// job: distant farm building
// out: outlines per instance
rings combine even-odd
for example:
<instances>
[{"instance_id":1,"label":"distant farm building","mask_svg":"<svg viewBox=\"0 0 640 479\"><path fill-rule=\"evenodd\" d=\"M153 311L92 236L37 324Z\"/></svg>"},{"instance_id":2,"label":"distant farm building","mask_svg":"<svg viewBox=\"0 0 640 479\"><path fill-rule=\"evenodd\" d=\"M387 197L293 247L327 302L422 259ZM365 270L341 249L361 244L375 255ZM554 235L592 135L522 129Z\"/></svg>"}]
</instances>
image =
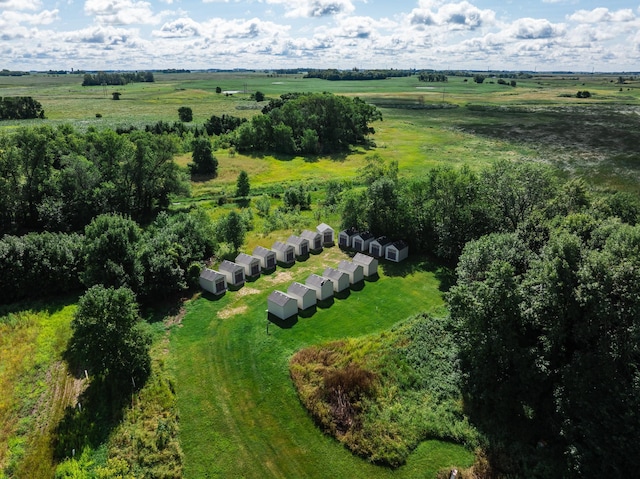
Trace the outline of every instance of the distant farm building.
<instances>
[{"instance_id":1,"label":"distant farm building","mask_svg":"<svg viewBox=\"0 0 640 479\"><path fill-rule=\"evenodd\" d=\"M403 241L396 241L387 247L385 257L385 259L396 262L399 262L407 258L409 250L408 245Z\"/></svg>"},{"instance_id":2,"label":"distant farm building","mask_svg":"<svg viewBox=\"0 0 640 479\"><path fill-rule=\"evenodd\" d=\"M363 269L363 273L365 277L370 277L375 276L378 272L378 260L371 256L360 253L356 253L356 254L353 258L353 263L361 265Z\"/></svg>"},{"instance_id":3,"label":"distant farm building","mask_svg":"<svg viewBox=\"0 0 640 479\"><path fill-rule=\"evenodd\" d=\"M325 223L322 223L316 227L317 232L322 235L322 241L324 246L332 246L335 241L334 235L335 235L334 229Z\"/></svg>"},{"instance_id":4,"label":"distant farm building","mask_svg":"<svg viewBox=\"0 0 640 479\"><path fill-rule=\"evenodd\" d=\"M298 303L296 299L280 291L275 290L270 294L267 300L268 312L283 320L287 319L298 314Z\"/></svg>"},{"instance_id":5,"label":"distant farm building","mask_svg":"<svg viewBox=\"0 0 640 479\"><path fill-rule=\"evenodd\" d=\"M220 295L224 293L227 289L226 276L214 270L208 268L204 268L200 275L199 282L200 286L205 290L215 295Z\"/></svg>"},{"instance_id":6,"label":"distant farm building","mask_svg":"<svg viewBox=\"0 0 640 479\"><path fill-rule=\"evenodd\" d=\"M275 252L269 249L265 248L261 246L257 246L253 251L252 256L258 258L262 270L267 271L275 269L277 262L277 258Z\"/></svg>"},{"instance_id":7,"label":"distant farm building","mask_svg":"<svg viewBox=\"0 0 640 479\"><path fill-rule=\"evenodd\" d=\"M272 249L276 254L276 259L283 264L287 265L291 265L295 263L295 249L293 246L277 241L273 244Z\"/></svg>"},{"instance_id":8,"label":"distant farm building","mask_svg":"<svg viewBox=\"0 0 640 479\"><path fill-rule=\"evenodd\" d=\"M220 273L224 274L226 278L228 285L236 286L240 286L244 284L245 280L245 270L243 266L227 260L224 260L219 266Z\"/></svg>"},{"instance_id":9,"label":"distant farm building","mask_svg":"<svg viewBox=\"0 0 640 479\"><path fill-rule=\"evenodd\" d=\"M338 244L340 248L347 249L352 247L352 240L358 233L358 231L352 227L347 229L340 232L338 238Z\"/></svg>"},{"instance_id":10,"label":"distant farm building","mask_svg":"<svg viewBox=\"0 0 640 479\"><path fill-rule=\"evenodd\" d=\"M371 256L378 258L384 258L385 256L387 247L393 243L391 239L385 236L381 236L370 243L369 248L369 252Z\"/></svg>"},{"instance_id":11,"label":"distant farm building","mask_svg":"<svg viewBox=\"0 0 640 479\"><path fill-rule=\"evenodd\" d=\"M286 244L290 245L294 247L295 255L299 257L306 257L309 253L309 241L306 239L296 235L292 235L287 239Z\"/></svg>"},{"instance_id":12,"label":"distant farm building","mask_svg":"<svg viewBox=\"0 0 640 479\"><path fill-rule=\"evenodd\" d=\"M352 248L357 251L365 253L369 251L369 247L371 243L375 238L373 234L369 232L362 232L355 235L352 239Z\"/></svg>"},{"instance_id":13,"label":"distant farm building","mask_svg":"<svg viewBox=\"0 0 640 479\"><path fill-rule=\"evenodd\" d=\"M323 239L321 233L315 232L308 230L304 230L300 235L300 237L306 239L308 242L310 251L318 251L322 250L323 244Z\"/></svg>"},{"instance_id":14,"label":"distant farm building","mask_svg":"<svg viewBox=\"0 0 640 479\"><path fill-rule=\"evenodd\" d=\"M299 310L305 310L311 307L316 305L317 299L316 295L316 291L298 282L293 282L287 290L287 294L297 300Z\"/></svg>"},{"instance_id":15,"label":"distant farm building","mask_svg":"<svg viewBox=\"0 0 640 479\"><path fill-rule=\"evenodd\" d=\"M333 287L333 282L329 279L315 274L311 274L305 281L305 286L314 290L318 301L322 301L328 299L332 297L334 292Z\"/></svg>"},{"instance_id":16,"label":"distant farm building","mask_svg":"<svg viewBox=\"0 0 640 479\"><path fill-rule=\"evenodd\" d=\"M324 278L328 279L332 282L333 286L334 292L338 293L349 288L350 283L348 274L342 271L329 267L325 269L322 275Z\"/></svg>"},{"instance_id":17,"label":"distant farm building","mask_svg":"<svg viewBox=\"0 0 640 479\"><path fill-rule=\"evenodd\" d=\"M249 255L245 253L241 253L235 258L235 263L242 266L245 271L245 277L251 278L260 275L261 267L260 260L256 257Z\"/></svg>"},{"instance_id":18,"label":"distant farm building","mask_svg":"<svg viewBox=\"0 0 640 479\"><path fill-rule=\"evenodd\" d=\"M363 267L359 264L349 261L344 260L339 263L337 270L345 272L348 275L350 284L356 284L364 279Z\"/></svg>"}]
</instances>

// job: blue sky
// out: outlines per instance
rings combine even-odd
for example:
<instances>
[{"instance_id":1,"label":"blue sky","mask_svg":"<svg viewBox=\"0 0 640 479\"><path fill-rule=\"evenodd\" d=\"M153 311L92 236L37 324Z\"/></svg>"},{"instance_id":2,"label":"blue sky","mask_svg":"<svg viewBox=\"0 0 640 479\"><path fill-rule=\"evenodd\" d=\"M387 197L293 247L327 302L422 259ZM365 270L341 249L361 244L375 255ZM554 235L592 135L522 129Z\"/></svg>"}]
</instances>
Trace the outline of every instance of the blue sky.
<instances>
[{"instance_id":1,"label":"blue sky","mask_svg":"<svg viewBox=\"0 0 640 479\"><path fill-rule=\"evenodd\" d=\"M116 0L0 0L0 68L20 70L76 69L245 68L401 68L606 71L640 71L640 1L632 2L593 0L461 0Z\"/></svg>"}]
</instances>

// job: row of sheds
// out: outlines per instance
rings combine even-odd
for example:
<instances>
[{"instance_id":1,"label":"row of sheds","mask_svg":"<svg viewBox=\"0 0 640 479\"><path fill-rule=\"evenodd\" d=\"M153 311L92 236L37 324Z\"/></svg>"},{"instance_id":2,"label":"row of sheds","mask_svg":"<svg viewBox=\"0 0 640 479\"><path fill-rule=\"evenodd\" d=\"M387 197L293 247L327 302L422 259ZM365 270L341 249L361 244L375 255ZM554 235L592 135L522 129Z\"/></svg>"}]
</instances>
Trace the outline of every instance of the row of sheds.
<instances>
[{"instance_id":1,"label":"row of sheds","mask_svg":"<svg viewBox=\"0 0 640 479\"><path fill-rule=\"evenodd\" d=\"M409 251L407 243L401 240L393 240L385 236L376 237L371 233L367 231L361 232L354 228L350 228L340 231L338 238L338 244L340 248L347 249L352 249L358 252L365 253L377 258L383 258L390 261L399 262L407 258Z\"/></svg>"},{"instance_id":2,"label":"row of sheds","mask_svg":"<svg viewBox=\"0 0 640 479\"><path fill-rule=\"evenodd\" d=\"M364 276L371 277L377 275L378 265L378 259L358 252L351 261L344 260L339 263L337 268L327 267L321 275L312 274L306 279L304 284L297 282L292 283L285 293L277 290L272 292L267 300L268 312L283 320L298 314L298 310L305 310L315 306L318 301L323 301L332 298L335 293L339 293L364 280Z\"/></svg>"},{"instance_id":3,"label":"row of sheds","mask_svg":"<svg viewBox=\"0 0 640 479\"><path fill-rule=\"evenodd\" d=\"M225 259L219 266L217 271L206 267L202 272L199 280L201 288L215 295L225 294L229 286L236 287L241 287L247 279L259 276L262 271L270 271L276 268L278 262L285 265L291 265L295 263L297 257L305 257L312 251L321 251L324 246L334 245L334 230L328 225L323 223L317 226L316 231L305 230L299 236L293 235L288 238L286 242L276 241L270 249L258 245L251 255L240 253L233 262Z\"/></svg>"}]
</instances>

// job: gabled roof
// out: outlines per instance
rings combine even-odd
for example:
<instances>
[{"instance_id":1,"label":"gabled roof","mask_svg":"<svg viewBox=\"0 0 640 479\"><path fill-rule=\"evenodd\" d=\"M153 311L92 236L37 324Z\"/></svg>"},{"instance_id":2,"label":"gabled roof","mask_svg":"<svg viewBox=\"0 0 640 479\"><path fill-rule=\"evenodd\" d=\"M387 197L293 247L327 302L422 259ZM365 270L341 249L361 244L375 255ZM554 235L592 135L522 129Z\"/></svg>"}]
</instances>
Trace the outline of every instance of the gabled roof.
<instances>
[{"instance_id":1,"label":"gabled roof","mask_svg":"<svg viewBox=\"0 0 640 479\"><path fill-rule=\"evenodd\" d=\"M314 232L309 230L305 230L300 234L300 238L301 237L308 240L314 240L319 237L321 237L321 234L316 231L317 232Z\"/></svg>"},{"instance_id":2,"label":"gabled roof","mask_svg":"<svg viewBox=\"0 0 640 479\"><path fill-rule=\"evenodd\" d=\"M313 291L313 290L302 284L298 282L294 282L287 288L287 293L290 295L304 297L304 295L309 293ZM315 291L313 294L315 295Z\"/></svg>"},{"instance_id":3,"label":"gabled roof","mask_svg":"<svg viewBox=\"0 0 640 479\"><path fill-rule=\"evenodd\" d=\"M277 241L273 244L272 248L273 250L286 252L288 250L293 249L293 246L283 243L279 241Z\"/></svg>"},{"instance_id":4,"label":"gabled roof","mask_svg":"<svg viewBox=\"0 0 640 479\"><path fill-rule=\"evenodd\" d=\"M358 252L353 258L353 262L356 263L364 264L368 265L375 261L377 261L373 257Z\"/></svg>"},{"instance_id":5,"label":"gabled roof","mask_svg":"<svg viewBox=\"0 0 640 479\"><path fill-rule=\"evenodd\" d=\"M321 287L329 280L321 276L315 274L311 274L306 280L305 283L312 286Z\"/></svg>"},{"instance_id":6,"label":"gabled roof","mask_svg":"<svg viewBox=\"0 0 640 479\"><path fill-rule=\"evenodd\" d=\"M325 223L322 223L318 225L316 229L320 232L329 231L334 231L334 229L332 227Z\"/></svg>"},{"instance_id":7,"label":"gabled roof","mask_svg":"<svg viewBox=\"0 0 640 479\"><path fill-rule=\"evenodd\" d=\"M353 236L357 234L358 234L358 230L354 227L350 227L340 232L341 234L344 233L348 235L349 236Z\"/></svg>"},{"instance_id":8,"label":"gabled roof","mask_svg":"<svg viewBox=\"0 0 640 479\"><path fill-rule=\"evenodd\" d=\"M254 263L259 262L259 259L245 253L241 253L236 257L235 261L237 264L244 265L250 265Z\"/></svg>"},{"instance_id":9,"label":"gabled roof","mask_svg":"<svg viewBox=\"0 0 640 479\"><path fill-rule=\"evenodd\" d=\"M381 236L374 240L374 241L382 246L384 246L392 243L394 241L386 236Z\"/></svg>"},{"instance_id":10,"label":"gabled roof","mask_svg":"<svg viewBox=\"0 0 640 479\"><path fill-rule=\"evenodd\" d=\"M364 240L373 239L374 237L374 235L368 231L364 231L366 232L361 232L356 235L357 236Z\"/></svg>"},{"instance_id":11,"label":"gabled roof","mask_svg":"<svg viewBox=\"0 0 640 479\"><path fill-rule=\"evenodd\" d=\"M362 268L362 266L349 261L343 260L338 264L338 269L352 273L356 271L358 268Z\"/></svg>"},{"instance_id":12,"label":"gabled roof","mask_svg":"<svg viewBox=\"0 0 640 479\"><path fill-rule=\"evenodd\" d=\"M200 276L202 278L211 281L213 281L219 278L224 278L224 275L223 275L217 271L208 268L204 268L201 273Z\"/></svg>"},{"instance_id":13,"label":"gabled roof","mask_svg":"<svg viewBox=\"0 0 640 479\"><path fill-rule=\"evenodd\" d=\"M238 264L235 263L227 260L225 260L219 265L219 269L222 271L228 272L232 272L232 273L240 269L244 271L244 268Z\"/></svg>"},{"instance_id":14,"label":"gabled roof","mask_svg":"<svg viewBox=\"0 0 640 479\"><path fill-rule=\"evenodd\" d=\"M325 277L334 280L338 280L343 276L348 274L343 271L340 271L336 269L328 267L324 270L323 275Z\"/></svg>"},{"instance_id":15,"label":"gabled roof","mask_svg":"<svg viewBox=\"0 0 640 479\"><path fill-rule=\"evenodd\" d=\"M261 257L265 257L269 255L275 254L275 252L269 249L265 248L261 246L256 246L253 251L253 255L256 256Z\"/></svg>"},{"instance_id":16,"label":"gabled roof","mask_svg":"<svg viewBox=\"0 0 640 479\"><path fill-rule=\"evenodd\" d=\"M293 301L297 303L296 299L280 291L276 290L269 295L268 300L280 306L285 306L288 302Z\"/></svg>"},{"instance_id":17,"label":"gabled roof","mask_svg":"<svg viewBox=\"0 0 640 479\"><path fill-rule=\"evenodd\" d=\"M308 244L308 240L304 238L295 235L291 235L287 240L286 244L291 244L298 245L302 244L306 241Z\"/></svg>"},{"instance_id":18,"label":"gabled roof","mask_svg":"<svg viewBox=\"0 0 640 479\"><path fill-rule=\"evenodd\" d=\"M403 240L399 240L392 243L394 244L390 245L394 247L398 250L401 250L409 247L408 246Z\"/></svg>"}]
</instances>

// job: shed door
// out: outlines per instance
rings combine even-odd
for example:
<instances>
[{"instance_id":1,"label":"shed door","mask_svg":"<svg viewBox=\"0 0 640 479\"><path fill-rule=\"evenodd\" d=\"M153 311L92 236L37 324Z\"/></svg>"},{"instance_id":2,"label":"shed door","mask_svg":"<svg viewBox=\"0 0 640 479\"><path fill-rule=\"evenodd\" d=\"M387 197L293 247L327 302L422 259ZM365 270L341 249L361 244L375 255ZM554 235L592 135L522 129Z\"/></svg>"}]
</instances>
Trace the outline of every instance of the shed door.
<instances>
[{"instance_id":1,"label":"shed door","mask_svg":"<svg viewBox=\"0 0 640 479\"><path fill-rule=\"evenodd\" d=\"M307 254L308 252L308 245L306 244L302 244L301 247L301 255L303 256Z\"/></svg>"},{"instance_id":2,"label":"shed door","mask_svg":"<svg viewBox=\"0 0 640 479\"><path fill-rule=\"evenodd\" d=\"M224 289L224 281L221 280L217 282L215 286L216 293L222 292Z\"/></svg>"},{"instance_id":3,"label":"shed door","mask_svg":"<svg viewBox=\"0 0 640 479\"><path fill-rule=\"evenodd\" d=\"M348 239L347 238L345 235L341 235L339 240L340 246L347 246Z\"/></svg>"},{"instance_id":4,"label":"shed door","mask_svg":"<svg viewBox=\"0 0 640 479\"><path fill-rule=\"evenodd\" d=\"M275 259L273 256L269 256L267 259L267 268L271 268L275 266Z\"/></svg>"},{"instance_id":5,"label":"shed door","mask_svg":"<svg viewBox=\"0 0 640 479\"><path fill-rule=\"evenodd\" d=\"M255 264L251 267L251 274L253 275L257 275L259 272L259 265Z\"/></svg>"},{"instance_id":6,"label":"shed door","mask_svg":"<svg viewBox=\"0 0 640 479\"><path fill-rule=\"evenodd\" d=\"M387 251L387 255L389 259L395 261L397 258L395 249L388 249Z\"/></svg>"},{"instance_id":7,"label":"shed door","mask_svg":"<svg viewBox=\"0 0 640 479\"><path fill-rule=\"evenodd\" d=\"M324 241L325 243L329 243L332 242L333 238L332 237L332 233L329 231L328 231L324 233Z\"/></svg>"},{"instance_id":8,"label":"shed door","mask_svg":"<svg viewBox=\"0 0 640 479\"><path fill-rule=\"evenodd\" d=\"M243 279L242 271L237 271L235 274L235 284L240 283L244 280Z\"/></svg>"},{"instance_id":9,"label":"shed door","mask_svg":"<svg viewBox=\"0 0 640 479\"><path fill-rule=\"evenodd\" d=\"M380 251L379 246L375 245L372 245L371 248L371 252L374 256L378 256L380 255Z\"/></svg>"},{"instance_id":10,"label":"shed door","mask_svg":"<svg viewBox=\"0 0 640 479\"><path fill-rule=\"evenodd\" d=\"M288 251L286 257L286 261L289 262L293 261L294 258L292 257L294 256L292 252Z\"/></svg>"}]
</instances>

